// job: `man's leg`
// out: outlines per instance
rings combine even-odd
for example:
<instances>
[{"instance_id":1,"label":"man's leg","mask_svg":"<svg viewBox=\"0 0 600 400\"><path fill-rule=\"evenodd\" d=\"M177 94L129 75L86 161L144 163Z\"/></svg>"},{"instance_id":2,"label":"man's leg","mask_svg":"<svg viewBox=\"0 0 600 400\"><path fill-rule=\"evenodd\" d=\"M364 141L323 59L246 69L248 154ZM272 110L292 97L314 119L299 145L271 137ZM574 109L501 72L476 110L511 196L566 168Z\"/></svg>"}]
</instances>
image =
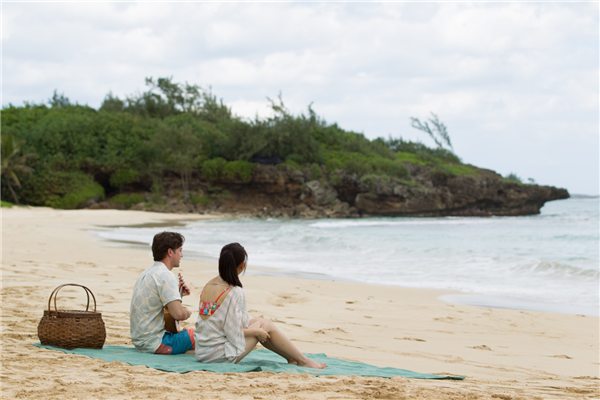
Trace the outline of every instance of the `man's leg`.
<instances>
[{"instance_id":1,"label":"man's leg","mask_svg":"<svg viewBox=\"0 0 600 400\"><path fill-rule=\"evenodd\" d=\"M195 349L194 328L186 328L176 334L165 332L160 346L155 352L155 354L166 354L164 355L172 354L172 355L185 353L188 354L193 354Z\"/></svg>"}]
</instances>

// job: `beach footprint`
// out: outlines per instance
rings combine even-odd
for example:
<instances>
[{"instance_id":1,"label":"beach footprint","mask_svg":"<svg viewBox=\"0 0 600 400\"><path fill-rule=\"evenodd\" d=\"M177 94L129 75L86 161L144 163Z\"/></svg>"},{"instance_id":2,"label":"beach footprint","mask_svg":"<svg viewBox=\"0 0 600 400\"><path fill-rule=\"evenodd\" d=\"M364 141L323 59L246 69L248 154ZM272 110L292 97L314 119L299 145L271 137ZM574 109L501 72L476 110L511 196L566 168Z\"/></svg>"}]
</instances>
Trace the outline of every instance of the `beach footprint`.
<instances>
[{"instance_id":1,"label":"beach footprint","mask_svg":"<svg viewBox=\"0 0 600 400\"><path fill-rule=\"evenodd\" d=\"M393 339L400 340L416 341L421 342L426 342L426 340L417 338L410 337L406 337L400 338L396 337Z\"/></svg>"},{"instance_id":2,"label":"beach footprint","mask_svg":"<svg viewBox=\"0 0 600 400\"><path fill-rule=\"evenodd\" d=\"M451 323L455 323L459 321L461 321L463 320L459 318L449 317L441 317L439 318L433 318L433 320L443 322Z\"/></svg>"},{"instance_id":3,"label":"beach footprint","mask_svg":"<svg viewBox=\"0 0 600 400\"><path fill-rule=\"evenodd\" d=\"M554 355L549 357L557 358L568 359L573 359L572 357L565 355Z\"/></svg>"},{"instance_id":4,"label":"beach footprint","mask_svg":"<svg viewBox=\"0 0 600 400\"><path fill-rule=\"evenodd\" d=\"M481 350L492 351L492 349L486 345L481 345L479 346L469 347L469 348Z\"/></svg>"}]
</instances>

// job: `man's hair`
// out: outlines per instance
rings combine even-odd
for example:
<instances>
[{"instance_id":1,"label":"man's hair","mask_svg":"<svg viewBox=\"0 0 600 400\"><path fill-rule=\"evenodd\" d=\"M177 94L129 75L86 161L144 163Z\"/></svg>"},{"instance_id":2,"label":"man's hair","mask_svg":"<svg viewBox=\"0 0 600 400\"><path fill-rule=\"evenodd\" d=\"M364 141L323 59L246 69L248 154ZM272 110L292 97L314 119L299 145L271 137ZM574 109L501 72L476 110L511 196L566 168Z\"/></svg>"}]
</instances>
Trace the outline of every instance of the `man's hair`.
<instances>
[{"instance_id":1,"label":"man's hair","mask_svg":"<svg viewBox=\"0 0 600 400\"><path fill-rule=\"evenodd\" d=\"M175 250L183 246L185 240L184 236L179 233L175 232L165 232L167 231L156 234L154 237L152 244L152 250L154 261L162 261L167 255L169 249Z\"/></svg>"}]
</instances>

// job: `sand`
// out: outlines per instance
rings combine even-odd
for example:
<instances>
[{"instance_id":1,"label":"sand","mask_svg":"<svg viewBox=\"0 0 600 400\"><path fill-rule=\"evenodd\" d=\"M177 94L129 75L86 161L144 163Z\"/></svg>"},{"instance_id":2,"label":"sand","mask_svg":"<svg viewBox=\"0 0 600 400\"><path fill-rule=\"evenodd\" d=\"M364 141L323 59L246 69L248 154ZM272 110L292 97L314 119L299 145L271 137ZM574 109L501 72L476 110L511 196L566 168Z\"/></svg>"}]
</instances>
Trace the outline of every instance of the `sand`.
<instances>
[{"instance_id":1,"label":"sand","mask_svg":"<svg viewBox=\"0 0 600 400\"><path fill-rule=\"evenodd\" d=\"M52 290L60 284L72 282L87 286L94 292L107 327L107 344L131 346L128 315L130 296L136 277L152 263L150 249L126 246L99 240L93 232L117 225L170 224L209 216L165 214L132 211L100 210L61 211L44 208L2 208L1 394L3 399L306 399L562 399L600 398L599 317L485 308L449 304L437 298L450 292L277 277L247 274L243 279L251 317L262 316L274 319L304 353L325 353L332 357L423 372L466 376L464 381L443 381L395 378L389 379L351 376L315 377L299 374L276 374L264 372L241 374L219 374L204 372L181 374L163 372L140 366L134 367L118 362L113 363L37 348L37 327ZM216 274L216 265L186 260L184 247L184 258L180 269L193 293L183 303L195 310L202 285ZM67 309L83 309L85 297L80 289L61 291L58 304ZM262 270L250 264L254 274ZM194 316L184 325L193 326Z\"/></svg>"}]
</instances>

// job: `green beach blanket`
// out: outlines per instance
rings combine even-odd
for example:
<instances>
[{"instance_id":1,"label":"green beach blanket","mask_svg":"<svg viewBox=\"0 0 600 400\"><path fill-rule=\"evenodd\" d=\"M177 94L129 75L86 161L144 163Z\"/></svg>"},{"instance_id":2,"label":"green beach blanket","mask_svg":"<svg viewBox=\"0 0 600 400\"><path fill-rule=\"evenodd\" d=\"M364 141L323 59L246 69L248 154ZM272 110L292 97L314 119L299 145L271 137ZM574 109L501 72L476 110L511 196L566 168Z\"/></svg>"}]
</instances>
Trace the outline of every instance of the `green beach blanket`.
<instances>
[{"instance_id":1,"label":"green beach blanket","mask_svg":"<svg viewBox=\"0 0 600 400\"><path fill-rule=\"evenodd\" d=\"M37 343L33 346L60 351L69 354L75 354L103 360L109 362L118 361L135 366L142 365L162 371L182 373L200 370L221 373L237 373L263 371L271 371L277 373L303 373L316 376L331 375L351 375L368 376L389 378L393 376L400 376L408 378L433 379L465 379L461 376L454 376L427 374L402 369L387 367L378 367L371 365L328 357L324 354L306 354L310 358L327 364L327 368L320 370L300 367L282 362L283 358L268 350L254 350L238 364L215 363L213 364L197 362L194 355L189 354L171 355L158 355L138 352L132 347L105 345L102 350L81 348L70 350L44 345Z\"/></svg>"}]
</instances>

